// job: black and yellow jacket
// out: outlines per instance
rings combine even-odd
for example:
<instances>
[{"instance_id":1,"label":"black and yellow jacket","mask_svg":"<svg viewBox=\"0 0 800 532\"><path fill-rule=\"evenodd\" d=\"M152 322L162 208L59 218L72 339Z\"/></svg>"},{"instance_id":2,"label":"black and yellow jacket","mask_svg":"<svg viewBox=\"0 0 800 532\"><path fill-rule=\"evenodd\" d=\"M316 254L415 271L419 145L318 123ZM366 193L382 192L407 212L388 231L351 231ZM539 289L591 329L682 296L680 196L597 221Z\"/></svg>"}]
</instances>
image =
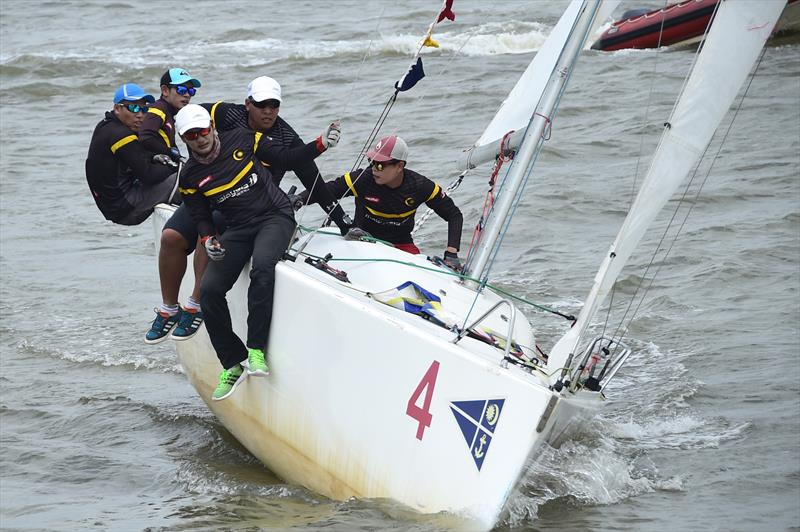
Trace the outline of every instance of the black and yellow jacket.
<instances>
[{"instance_id":1,"label":"black and yellow jacket","mask_svg":"<svg viewBox=\"0 0 800 532\"><path fill-rule=\"evenodd\" d=\"M174 119L177 110L162 97L149 107L138 132L139 138L145 148L154 153L161 153L170 155L170 150L176 146L175 138Z\"/></svg>"},{"instance_id":2,"label":"black and yellow jacket","mask_svg":"<svg viewBox=\"0 0 800 532\"><path fill-rule=\"evenodd\" d=\"M116 222L126 216L134 208L126 201L125 196L133 187L159 183L175 172L168 166L152 162L153 153L145 149L138 140L136 133L123 124L110 110L96 127L93 134L85 164L86 178L96 204L106 219Z\"/></svg>"},{"instance_id":3,"label":"black and yellow jacket","mask_svg":"<svg viewBox=\"0 0 800 532\"><path fill-rule=\"evenodd\" d=\"M214 235L215 231L211 215L212 210L220 210L230 228L248 224L275 210L281 210L292 218L293 212L286 194L274 183L267 167L259 163L264 160L270 160L282 165L289 167L301 160L312 160L320 154L315 142L289 149L274 141L270 137L248 129L240 128L219 132L220 153L211 164L203 164L192 157L183 168L180 177L180 191L192 215L201 236Z\"/></svg>"},{"instance_id":4,"label":"black and yellow jacket","mask_svg":"<svg viewBox=\"0 0 800 532\"><path fill-rule=\"evenodd\" d=\"M438 215L448 222L448 246L459 250L463 220L462 213L454 203L435 182L422 175L404 168L402 184L395 189L375 183L371 168L355 170L326 184L333 197L355 196L355 225L363 229L376 238L395 244L404 244L413 242L411 233L414 227L415 214L419 206L426 204Z\"/></svg>"}]
</instances>

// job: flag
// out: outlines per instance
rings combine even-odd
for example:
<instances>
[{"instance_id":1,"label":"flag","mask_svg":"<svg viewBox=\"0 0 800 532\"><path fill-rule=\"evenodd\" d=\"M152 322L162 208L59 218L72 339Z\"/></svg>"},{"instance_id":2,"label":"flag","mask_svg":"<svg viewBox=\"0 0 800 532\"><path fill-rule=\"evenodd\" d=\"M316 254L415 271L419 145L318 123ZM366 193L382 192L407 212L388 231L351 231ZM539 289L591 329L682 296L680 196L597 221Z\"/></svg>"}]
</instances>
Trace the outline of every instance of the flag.
<instances>
[{"instance_id":1,"label":"flag","mask_svg":"<svg viewBox=\"0 0 800 532\"><path fill-rule=\"evenodd\" d=\"M415 86L417 82L425 76L421 57L418 57L416 63L411 65L408 71L400 80L395 83L395 89L398 91L406 91Z\"/></svg>"},{"instance_id":2,"label":"flag","mask_svg":"<svg viewBox=\"0 0 800 532\"><path fill-rule=\"evenodd\" d=\"M456 20L455 19L455 14L452 9L453 0L444 0L443 7L442 11L438 14L437 24L446 18L452 21Z\"/></svg>"}]
</instances>

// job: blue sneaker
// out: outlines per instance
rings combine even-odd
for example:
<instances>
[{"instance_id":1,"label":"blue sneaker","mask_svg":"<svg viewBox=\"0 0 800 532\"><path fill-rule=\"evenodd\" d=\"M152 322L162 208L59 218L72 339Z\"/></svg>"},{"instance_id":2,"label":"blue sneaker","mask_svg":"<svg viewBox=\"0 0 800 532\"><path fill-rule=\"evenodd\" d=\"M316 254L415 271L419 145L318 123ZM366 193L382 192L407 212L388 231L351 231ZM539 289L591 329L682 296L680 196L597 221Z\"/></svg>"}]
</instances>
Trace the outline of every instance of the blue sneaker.
<instances>
[{"instance_id":1,"label":"blue sneaker","mask_svg":"<svg viewBox=\"0 0 800 532\"><path fill-rule=\"evenodd\" d=\"M157 315L152 324L151 329L146 333L145 343L150 344L155 344L164 341L178 322L181 313L179 312L172 316L166 313L155 310Z\"/></svg>"},{"instance_id":2,"label":"blue sneaker","mask_svg":"<svg viewBox=\"0 0 800 532\"><path fill-rule=\"evenodd\" d=\"M193 337L198 331L203 322L203 313L199 310L193 310L182 308L179 313L180 317L176 325L171 334L173 340L181 341Z\"/></svg>"}]
</instances>

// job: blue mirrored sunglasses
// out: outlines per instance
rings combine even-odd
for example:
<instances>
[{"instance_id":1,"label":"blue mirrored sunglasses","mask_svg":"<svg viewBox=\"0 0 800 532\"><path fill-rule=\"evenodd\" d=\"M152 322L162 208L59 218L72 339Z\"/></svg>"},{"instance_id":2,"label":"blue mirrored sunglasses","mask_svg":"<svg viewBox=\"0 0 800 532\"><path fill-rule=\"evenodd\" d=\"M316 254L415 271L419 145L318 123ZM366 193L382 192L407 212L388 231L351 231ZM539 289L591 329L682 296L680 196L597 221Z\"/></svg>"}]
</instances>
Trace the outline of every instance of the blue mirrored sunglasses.
<instances>
[{"instance_id":1,"label":"blue mirrored sunglasses","mask_svg":"<svg viewBox=\"0 0 800 532\"><path fill-rule=\"evenodd\" d=\"M141 112L145 113L148 111L148 107L146 105L132 104L126 104L125 106L130 112L135 114Z\"/></svg>"},{"instance_id":2,"label":"blue mirrored sunglasses","mask_svg":"<svg viewBox=\"0 0 800 532\"><path fill-rule=\"evenodd\" d=\"M197 89L188 87L181 85L177 85L179 86L175 86L175 91L176 89L177 94L182 96L187 94L187 92L189 96L194 96L196 93Z\"/></svg>"}]
</instances>

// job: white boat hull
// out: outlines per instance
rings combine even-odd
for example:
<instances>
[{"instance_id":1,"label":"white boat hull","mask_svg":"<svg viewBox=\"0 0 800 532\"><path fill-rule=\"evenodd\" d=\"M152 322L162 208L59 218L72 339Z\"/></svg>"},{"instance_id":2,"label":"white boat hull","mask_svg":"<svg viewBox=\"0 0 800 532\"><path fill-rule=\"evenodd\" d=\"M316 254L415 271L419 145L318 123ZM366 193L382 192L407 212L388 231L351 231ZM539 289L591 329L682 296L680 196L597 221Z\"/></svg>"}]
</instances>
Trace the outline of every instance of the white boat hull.
<instances>
[{"instance_id":1,"label":"white boat hull","mask_svg":"<svg viewBox=\"0 0 800 532\"><path fill-rule=\"evenodd\" d=\"M227 430L281 478L332 498L391 498L423 513L448 512L467 519L470 527L492 528L532 454L549 436L562 437L572 421L595 410L601 394L591 393L588 402L566 399L549 389L547 379L512 365L502 367L503 351L468 337L454 345L455 333L419 317L385 305L299 260L278 263L273 314L267 358L272 372L268 377L248 377L226 401L210 401L221 368L204 328L192 340L175 343L181 363L191 383ZM393 263L381 263L376 275L376 263L344 262L335 266L347 270L352 283L369 291L391 288L412 279L434 293L444 291L443 305L457 314L471 303L475 293L456 283L453 277ZM336 256L352 257L361 250L374 256L412 261L436 269L427 261L381 245L347 242L337 236L317 235L305 251L316 254L329 249ZM228 296L235 330L245 338L247 267ZM533 343L532 330L521 313L517 313L514 340ZM157 235L171 212L167 207L157 208ZM497 331L508 327L497 313L485 322ZM484 310L500 298L488 292L476 306ZM189 293L191 279L185 279L182 293ZM429 427L423 422L426 411L430 413Z\"/></svg>"}]
</instances>

